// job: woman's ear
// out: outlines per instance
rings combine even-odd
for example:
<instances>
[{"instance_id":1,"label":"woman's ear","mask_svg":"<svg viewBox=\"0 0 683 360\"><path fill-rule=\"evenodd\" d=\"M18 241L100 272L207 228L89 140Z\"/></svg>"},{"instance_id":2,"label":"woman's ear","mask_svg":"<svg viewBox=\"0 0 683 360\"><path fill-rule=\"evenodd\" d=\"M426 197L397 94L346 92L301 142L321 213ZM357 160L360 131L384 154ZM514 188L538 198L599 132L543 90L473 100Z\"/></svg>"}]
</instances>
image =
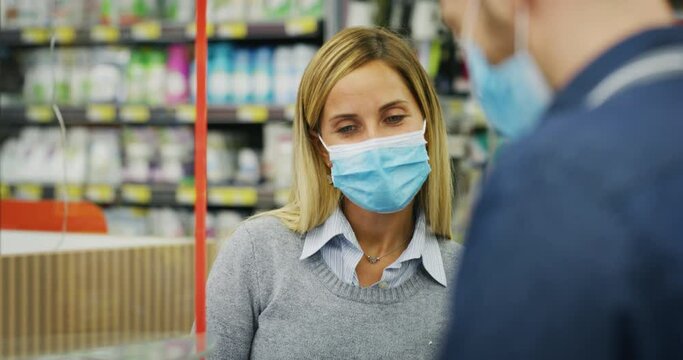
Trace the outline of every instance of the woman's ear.
<instances>
[{"instance_id":1,"label":"woman's ear","mask_svg":"<svg viewBox=\"0 0 683 360\"><path fill-rule=\"evenodd\" d=\"M332 168L332 164L329 158L329 154L323 145L319 136L319 133L315 130L311 129L309 132L309 139L312 145L316 151L320 154L328 168Z\"/></svg>"}]
</instances>

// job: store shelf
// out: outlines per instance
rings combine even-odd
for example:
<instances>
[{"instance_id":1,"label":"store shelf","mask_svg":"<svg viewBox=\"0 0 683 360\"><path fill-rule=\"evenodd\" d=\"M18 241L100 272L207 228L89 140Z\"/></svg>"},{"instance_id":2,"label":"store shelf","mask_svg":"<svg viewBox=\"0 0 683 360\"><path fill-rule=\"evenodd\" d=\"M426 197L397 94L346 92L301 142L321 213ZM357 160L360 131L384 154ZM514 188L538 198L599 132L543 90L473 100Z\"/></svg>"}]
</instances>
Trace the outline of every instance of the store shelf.
<instances>
[{"instance_id":1,"label":"store shelf","mask_svg":"<svg viewBox=\"0 0 683 360\"><path fill-rule=\"evenodd\" d=\"M88 28L77 28L65 26L56 28L38 27L19 29L6 29L0 31L0 43L9 46L41 46L48 45L54 33L56 43L63 45L126 44L145 43L166 43L189 42L195 38L196 28L193 24L164 24L154 21L148 21L125 27L99 25ZM297 18L284 21L251 23L247 22L231 22L216 24L208 24L207 29L207 36L209 40L282 40L291 39L304 40L308 39L315 40L322 39L323 22L314 18Z\"/></svg>"},{"instance_id":2,"label":"store shelf","mask_svg":"<svg viewBox=\"0 0 683 360\"><path fill-rule=\"evenodd\" d=\"M169 107L151 107L143 105L126 105L95 104L84 107L63 106L59 108L66 125L119 125L123 124L140 125L173 125L192 124L195 120L195 111L193 105L181 105ZM207 111L207 120L209 124L228 124L263 123L267 121L278 121L293 120L294 106L238 105L240 106L226 105L224 106L210 106ZM0 107L0 126L7 125L21 126L42 124L47 125L56 125L57 121L51 107L47 105Z\"/></svg>"},{"instance_id":3,"label":"store shelf","mask_svg":"<svg viewBox=\"0 0 683 360\"><path fill-rule=\"evenodd\" d=\"M196 197L193 185L153 185L126 183L119 186L104 184L76 185L67 185L66 191L70 200L86 200L103 205L144 206L193 206ZM271 208L276 205L273 201L273 191L265 186L209 186L207 193L207 204L212 207L263 208ZM0 198L9 198L29 200L54 199L61 199L63 195L62 186L26 183L12 185L0 184Z\"/></svg>"}]
</instances>

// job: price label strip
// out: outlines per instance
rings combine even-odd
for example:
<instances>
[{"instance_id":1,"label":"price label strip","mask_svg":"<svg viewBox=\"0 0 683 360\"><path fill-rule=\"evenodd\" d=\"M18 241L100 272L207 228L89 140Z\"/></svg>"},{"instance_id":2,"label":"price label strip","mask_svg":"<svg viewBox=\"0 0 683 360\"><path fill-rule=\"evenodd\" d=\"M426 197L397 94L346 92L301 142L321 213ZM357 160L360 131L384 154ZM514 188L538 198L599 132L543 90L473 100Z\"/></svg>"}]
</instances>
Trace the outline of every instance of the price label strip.
<instances>
[{"instance_id":1,"label":"price label strip","mask_svg":"<svg viewBox=\"0 0 683 360\"><path fill-rule=\"evenodd\" d=\"M124 122L135 123L144 123L150 121L150 111L149 107L142 105L126 105L121 108L121 118Z\"/></svg>"},{"instance_id":2,"label":"price label strip","mask_svg":"<svg viewBox=\"0 0 683 360\"><path fill-rule=\"evenodd\" d=\"M74 42L76 38L76 32L75 28L68 26L60 26L55 28L55 38L57 43L64 44L70 44Z\"/></svg>"},{"instance_id":3,"label":"price label strip","mask_svg":"<svg viewBox=\"0 0 683 360\"><path fill-rule=\"evenodd\" d=\"M180 204L194 204L196 200L196 194L194 186L190 185L181 185L177 188L176 195L176 201Z\"/></svg>"},{"instance_id":4,"label":"price label strip","mask_svg":"<svg viewBox=\"0 0 683 360\"><path fill-rule=\"evenodd\" d=\"M92 104L87 107L86 112L86 117L89 121L93 122L108 123L114 122L116 118L116 107L112 105L102 104Z\"/></svg>"},{"instance_id":5,"label":"price label strip","mask_svg":"<svg viewBox=\"0 0 683 360\"><path fill-rule=\"evenodd\" d=\"M11 197L11 193L10 188L8 185L3 183L4 184L0 184L0 199L7 199Z\"/></svg>"},{"instance_id":6,"label":"price label strip","mask_svg":"<svg viewBox=\"0 0 683 360\"><path fill-rule=\"evenodd\" d=\"M26 110L26 117L29 121L37 123L47 123L53 121L53 113L52 109L48 106L38 105L40 106L29 106Z\"/></svg>"},{"instance_id":7,"label":"price label strip","mask_svg":"<svg viewBox=\"0 0 683 360\"><path fill-rule=\"evenodd\" d=\"M151 191L150 187L146 185L132 184L124 184L122 187L122 196L123 200L130 203L141 204L149 204L151 200Z\"/></svg>"},{"instance_id":8,"label":"price label strip","mask_svg":"<svg viewBox=\"0 0 683 360\"><path fill-rule=\"evenodd\" d=\"M179 105L176 109L175 115L176 121L184 123L194 123L196 118L196 114L194 105L185 104L187 105Z\"/></svg>"},{"instance_id":9,"label":"price label strip","mask_svg":"<svg viewBox=\"0 0 683 360\"><path fill-rule=\"evenodd\" d=\"M87 186L86 193L86 197L90 200L100 203L112 203L115 198L115 192L113 186L105 184L93 184Z\"/></svg>"},{"instance_id":10,"label":"price label strip","mask_svg":"<svg viewBox=\"0 0 683 360\"><path fill-rule=\"evenodd\" d=\"M237 110L237 121L247 122L262 123L268 120L269 114L268 108L264 106L259 106L250 105L246 106L240 106Z\"/></svg>"},{"instance_id":11,"label":"price label strip","mask_svg":"<svg viewBox=\"0 0 683 360\"><path fill-rule=\"evenodd\" d=\"M161 37L162 33L162 28L159 22L152 21L144 22L134 25L131 29L131 35L133 39L138 40L157 40Z\"/></svg>"},{"instance_id":12,"label":"price label strip","mask_svg":"<svg viewBox=\"0 0 683 360\"><path fill-rule=\"evenodd\" d=\"M27 44L40 44L47 43L50 37L50 33L47 29L43 28L30 27L22 30L21 35L21 41Z\"/></svg>"},{"instance_id":13,"label":"price label strip","mask_svg":"<svg viewBox=\"0 0 683 360\"><path fill-rule=\"evenodd\" d=\"M72 201L77 201L83 199L83 188L80 186L72 184L67 184L66 187L60 184L56 188L56 199L59 200L63 199L65 192L68 199Z\"/></svg>"},{"instance_id":14,"label":"price label strip","mask_svg":"<svg viewBox=\"0 0 683 360\"><path fill-rule=\"evenodd\" d=\"M220 25L218 29L218 35L220 38L233 39L245 39L248 35L248 27L246 23L242 23L236 22L238 23L225 23Z\"/></svg>"},{"instance_id":15,"label":"price label strip","mask_svg":"<svg viewBox=\"0 0 683 360\"><path fill-rule=\"evenodd\" d=\"M91 29L90 37L92 41L99 42L111 43L116 42L120 39L120 32L118 28L113 26L101 25L97 25Z\"/></svg>"},{"instance_id":16,"label":"price label strip","mask_svg":"<svg viewBox=\"0 0 683 360\"><path fill-rule=\"evenodd\" d=\"M213 187L208 189L208 202L213 205L234 206L256 206L258 199L258 193L256 188L246 187Z\"/></svg>"},{"instance_id":17,"label":"price label strip","mask_svg":"<svg viewBox=\"0 0 683 360\"><path fill-rule=\"evenodd\" d=\"M285 23L285 33L290 36L296 36L303 35L312 34L318 31L318 21L314 18L301 18L290 20Z\"/></svg>"},{"instance_id":18,"label":"price label strip","mask_svg":"<svg viewBox=\"0 0 683 360\"><path fill-rule=\"evenodd\" d=\"M28 200L41 200L43 195L43 187L39 185L33 184L21 184L16 187L16 197L21 199Z\"/></svg>"}]
</instances>

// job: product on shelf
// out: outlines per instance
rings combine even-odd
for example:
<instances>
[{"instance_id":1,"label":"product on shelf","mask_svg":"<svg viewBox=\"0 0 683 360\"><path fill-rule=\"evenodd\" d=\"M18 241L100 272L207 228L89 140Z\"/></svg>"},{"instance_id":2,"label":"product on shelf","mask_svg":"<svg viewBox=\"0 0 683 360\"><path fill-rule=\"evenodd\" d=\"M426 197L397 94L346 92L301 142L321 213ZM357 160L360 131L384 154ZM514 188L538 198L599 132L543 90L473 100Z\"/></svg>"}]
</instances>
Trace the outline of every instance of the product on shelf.
<instances>
[{"instance_id":1,"label":"product on shelf","mask_svg":"<svg viewBox=\"0 0 683 360\"><path fill-rule=\"evenodd\" d=\"M95 25L129 26L146 21L159 21L173 23L191 23L194 19L194 0L3 0L0 9L0 23L4 28L13 29L31 27L64 26L83 27ZM322 17L324 0L208 0L207 13L210 22L257 21L274 21L304 16L318 18Z\"/></svg>"},{"instance_id":2,"label":"product on shelf","mask_svg":"<svg viewBox=\"0 0 683 360\"><path fill-rule=\"evenodd\" d=\"M125 26L134 24L141 21L160 18L160 14L156 0L100 0L100 21L104 24Z\"/></svg>"},{"instance_id":3,"label":"product on shelf","mask_svg":"<svg viewBox=\"0 0 683 360\"><path fill-rule=\"evenodd\" d=\"M193 158L194 144L194 137L192 131L188 128L165 128L158 131L159 159L157 170L154 175L154 181L158 183L169 183L176 184L192 176L192 171L191 167Z\"/></svg>"},{"instance_id":4,"label":"product on shelf","mask_svg":"<svg viewBox=\"0 0 683 360\"><path fill-rule=\"evenodd\" d=\"M260 164L258 153L254 149L246 148L241 148L238 153L238 169L235 180L238 184L251 185L257 185L259 182L261 177Z\"/></svg>"},{"instance_id":5,"label":"product on shelf","mask_svg":"<svg viewBox=\"0 0 683 360\"><path fill-rule=\"evenodd\" d=\"M54 73L55 101L61 105L83 106L89 103L133 104L155 106L175 105L187 103L195 97L195 64L190 65L190 47L186 44L174 44L167 47L100 47L86 48L78 47L57 49L53 56L48 49L27 50L23 52L22 60L26 75L23 88L23 98L25 104L48 104L52 102L53 80ZM290 46L235 47L227 43L217 43L209 46L207 98L210 105L238 104L287 105L294 103L299 82L306 65L314 55L316 50L314 46L301 44Z\"/></svg>"},{"instance_id":6,"label":"product on shelf","mask_svg":"<svg viewBox=\"0 0 683 360\"><path fill-rule=\"evenodd\" d=\"M153 236L167 238L173 238L190 237L194 235L194 213L188 209L176 209L167 207L157 208L115 207L104 209L109 233L113 235L128 236ZM229 210L215 212L208 212L206 219L207 238L215 239L226 239L245 218L240 212Z\"/></svg>"},{"instance_id":7,"label":"product on shelf","mask_svg":"<svg viewBox=\"0 0 683 360\"><path fill-rule=\"evenodd\" d=\"M234 102L234 81L233 76L234 72L233 57L233 49L229 44L223 43L210 46L209 50L208 69L209 78L208 79L208 93L207 95L209 104L222 104ZM193 87L194 86L194 75L193 77Z\"/></svg>"},{"instance_id":8,"label":"product on shelf","mask_svg":"<svg viewBox=\"0 0 683 360\"><path fill-rule=\"evenodd\" d=\"M182 23L186 23L190 22L194 20L195 12L194 4L196 0L164 0L163 13L164 20L171 22Z\"/></svg>"},{"instance_id":9,"label":"product on shelf","mask_svg":"<svg viewBox=\"0 0 683 360\"><path fill-rule=\"evenodd\" d=\"M229 182L234 177L235 169L235 149L228 146L226 137L224 134L217 132L209 132L207 135L207 180L209 184L224 184Z\"/></svg>"},{"instance_id":10,"label":"product on shelf","mask_svg":"<svg viewBox=\"0 0 683 360\"><path fill-rule=\"evenodd\" d=\"M63 181L63 158L64 154L62 150L59 129L55 128L43 128L29 127L22 130L17 138L11 138L2 144L0 151L0 182L8 184L31 183L39 183L54 184ZM66 174L68 183L81 184L85 183L88 157L89 134L84 128L75 128L67 133L66 161L68 170Z\"/></svg>"},{"instance_id":11,"label":"product on shelf","mask_svg":"<svg viewBox=\"0 0 683 360\"><path fill-rule=\"evenodd\" d=\"M242 20L246 18L246 8L247 2L244 0L209 0L207 7L209 21L216 22Z\"/></svg>"},{"instance_id":12,"label":"product on shelf","mask_svg":"<svg viewBox=\"0 0 683 360\"><path fill-rule=\"evenodd\" d=\"M186 103L189 99L189 65L190 55L187 47L180 44L176 44L169 47L168 61L166 67L167 74L166 79L166 90L165 95L167 104L179 104Z\"/></svg>"},{"instance_id":13,"label":"product on shelf","mask_svg":"<svg viewBox=\"0 0 683 360\"><path fill-rule=\"evenodd\" d=\"M88 168L87 177L87 182L91 184L99 184L120 185L122 181L122 169L120 153L120 145L118 131L111 129L96 129L91 132L91 139L90 143Z\"/></svg>"},{"instance_id":14,"label":"product on shelf","mask_svg":"<svg viewBox=\"0 0 683 360\"><path fill-rule=\"evenodd\" d=\"M109 103L124 102L126 93L125 69L130 60L130 50L126 48L112 47L96 48L91 56L91 61L89 87L89 101L95 103Z\"/></svg>"},{"instance_id":15,"label":"product on shelf","mask_svg":"<svg viewBox=\"0 0 683 360\"><path fill-rule=\"evenodd\" d=\"M292 127L282 123L271 123L264 126L263 172L263 176L267 181L274 184L277 189L285 189L291 187L292 171L292 150Z\"/></svg>"},{"instance_id":16,"label":"product on shelf","mask_svg":"<svg viewBox=\"0 0 683 360\"><path fill-rule=\"evenodd\" d=\"M235 50L234 61L234 73L232 78L234 86L233 90L235 103L248 103L252 102L253 94L253 88L251 79L253 70L250 50L243 48Z\"/></svg>"}]
</instances>

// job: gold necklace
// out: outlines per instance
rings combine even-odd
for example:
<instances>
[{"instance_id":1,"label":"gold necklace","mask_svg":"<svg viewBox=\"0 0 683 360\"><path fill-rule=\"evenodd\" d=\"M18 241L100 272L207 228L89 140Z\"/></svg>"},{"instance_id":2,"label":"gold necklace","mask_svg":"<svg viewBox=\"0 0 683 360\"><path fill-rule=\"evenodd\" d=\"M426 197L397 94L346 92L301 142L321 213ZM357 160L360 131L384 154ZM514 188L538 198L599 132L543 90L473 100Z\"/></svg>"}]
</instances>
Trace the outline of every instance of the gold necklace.
<instances>
[{"instance_id":1,"label":"gold necklace","mask_svg":"<svg viewBox=\"0 0 683 360\"><path fill-rule=\"evenodd\" d=\"M395 252L399 249L404 246L407 241L390 251L380 256L371 256L364 253L363 254L368 261L372 264L374 264L378 263L381 259Z\"/></svg>"}]
</instances>

